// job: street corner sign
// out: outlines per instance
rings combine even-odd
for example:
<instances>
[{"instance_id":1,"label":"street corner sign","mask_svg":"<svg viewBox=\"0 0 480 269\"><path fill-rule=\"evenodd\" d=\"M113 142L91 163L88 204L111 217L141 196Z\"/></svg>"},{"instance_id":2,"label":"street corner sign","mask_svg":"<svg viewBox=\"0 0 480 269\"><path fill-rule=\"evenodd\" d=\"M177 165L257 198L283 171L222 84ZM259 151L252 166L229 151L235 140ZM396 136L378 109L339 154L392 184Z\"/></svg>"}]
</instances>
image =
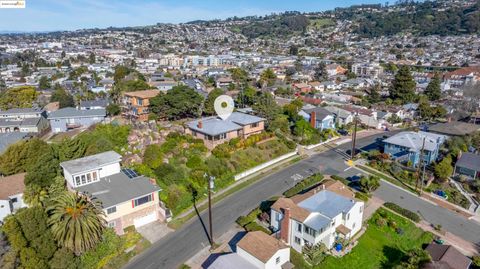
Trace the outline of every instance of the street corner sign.
<instances>
[{"instance_id":1,"label":"street corner sign","mask_svg":"<svg viewBox=\"0 0 480 269\"><path fill-rule=\"evenodd\" d=\"M0 8L7 9L24 9L26 6L26 0L0 0Z\"/></svg>"}]
</instances>

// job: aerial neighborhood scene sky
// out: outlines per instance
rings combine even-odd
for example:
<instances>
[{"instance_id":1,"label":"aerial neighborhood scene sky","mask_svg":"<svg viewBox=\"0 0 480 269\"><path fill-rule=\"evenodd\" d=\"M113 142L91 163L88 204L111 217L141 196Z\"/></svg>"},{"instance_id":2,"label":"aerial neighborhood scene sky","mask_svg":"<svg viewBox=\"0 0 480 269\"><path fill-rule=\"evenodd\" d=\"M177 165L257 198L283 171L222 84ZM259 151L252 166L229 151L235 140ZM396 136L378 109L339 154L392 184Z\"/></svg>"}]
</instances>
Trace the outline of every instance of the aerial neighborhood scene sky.
<instances>
[{"instance_id":1,"label":"aerial neighborhood scene sky","mask_svg":"<svg viewBox=\"0 0 480 269\"><path fill-rule=\"evenodd\" d=\"M0 0L0 269L452 269L480 269L480 0L96 0Z\"/></svg>"},{"instance_id":2,"label":"aerial neighborhood scene sky","mask_svg":"<svg viewBox=\"0 0 480 269\"><path fill-rule=\"evenodd\" d=\"M377 0L347 0L341 1L327 0L315 1L301 0L297 1L275 0L246 0L232 1L210 0L201 1L191 0L182 1L176 0L162 0L158 1L148 0L76 0L72 1L54 0L26 0L26 9L0 9L0 31L40 31L73 30L85 28L103 28L111 26L135 26L159 23L182 23L195 20L222 19L235 16L265 15L273 12L296 11L322 11L341 6L348 6L356 4L383 3Z\"/></svg>"}]
</instances>

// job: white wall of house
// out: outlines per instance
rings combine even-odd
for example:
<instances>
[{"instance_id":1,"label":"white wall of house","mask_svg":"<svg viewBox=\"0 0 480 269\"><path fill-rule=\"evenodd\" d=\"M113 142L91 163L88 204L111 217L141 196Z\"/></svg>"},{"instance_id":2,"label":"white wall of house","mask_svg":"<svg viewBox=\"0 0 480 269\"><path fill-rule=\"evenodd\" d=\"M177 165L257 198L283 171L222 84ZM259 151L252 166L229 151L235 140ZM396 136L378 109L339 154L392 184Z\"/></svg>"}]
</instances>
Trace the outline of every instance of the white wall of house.
<instances>
[{"instance_id":1,"label":"white wall of house","mask_svg":"<svg viewBox=\"0 0 480 269\"><path fill-rule=\"evenodd\" d=\"M355 204L349 212L349 215L348 220L346 217L345 220L344 225L351 230L350 236L352 236L357 233L361 229L362 225L363 217L364 203L362 202L356 202Z\"/></svg>"},{"instance_id":2,"label":"white wall of house","mask_svg":"<svg viewBox=\"0 0 480 269\"><path fill-rule=\"evenodd\" d=\"M254 265L258 268L266 268L266 265L261 261L243 249L241 247L237 246L237 254L249 262Z\"/></svg>"},{"instance_id":3,"label":"white wall of house","mask_svg":"<svg viewBox=\"0 0 480 269\"><path fill-rule=\"evenodd\" d=\"M103 166L100 169L99 167L100 178L102 178L119 173L121 172L120 163L118 162L116 163L115 163Z\"/></svg>"},{"instance_id":4,"label":"white wall of house","mask_svg":"<svg viewBox=\"0 0 480 269\"><path fill-rule=\"evenodd\" d=\"M0 221L3 221L5 217L11 214L10 205L10 204L9 200L0 200Z\"/></svg>"},{"instance_id":5,"label":"white wall of house","mask_svg":"<svg viewBox=\"0 0 480 269\"><path fill-rule=\"evenodd\" d=\"M266 263L264 268L267 269L281 269L281 266L286 263L290 261L290 249L288 248L283 248L285 249L281 249L274 254Z\"/></svg>"}]
</instances>

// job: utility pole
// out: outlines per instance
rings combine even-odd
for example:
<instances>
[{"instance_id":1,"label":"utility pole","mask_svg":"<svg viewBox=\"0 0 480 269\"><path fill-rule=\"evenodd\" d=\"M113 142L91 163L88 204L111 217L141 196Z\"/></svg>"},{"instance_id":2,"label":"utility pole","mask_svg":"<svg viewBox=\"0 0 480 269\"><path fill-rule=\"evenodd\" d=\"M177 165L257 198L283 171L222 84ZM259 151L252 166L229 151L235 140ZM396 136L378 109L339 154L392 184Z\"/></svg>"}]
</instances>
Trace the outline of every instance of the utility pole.
<instances>
[{"instance_id":1,"label":"utility pole","mask_svg":"<svg viewBox=\"0 0 480 269\"><path fill-rule=\"evenodd\" d=\"M353 161L355 154L356 141L357 129L358 120L357 117L358 113L356 111L354 118L354 130L352 134L352 143L351 160Z\"/></svg>"},{"instance_id":2,"label":"utility pole","mask_svg":"<svg viewBox=\"0 0 480 269\"><path fill-rule=\"evenodd\" d=\"M208 197L209 217L209 239L211 247L212 248L214 247L213 232L212 215L211 198L211 194L212 190L214 187L214 183L215 177L211 176L209 177L205 172L205 177L208 181Z\"/></svg>"},{"instance_id":3,"label":"utility pole","mask_svg":"<svg viewBox=\"0 0 480 269\"><path fill-rule=\"evenodd\" d=\"M420 158L418 167L417 172L417 179L416 190L418 191L420 185L420 195L422 191L422 189L421 185L423 185L423 177L425 173L425 165L423 164L423 159L425 144L426 137L424 137L423 140L423 142L420 154ZM422 177L421 178L420 174L422 171L422 163L424 166L424 168Z\"/></svg>"}]
</instances>

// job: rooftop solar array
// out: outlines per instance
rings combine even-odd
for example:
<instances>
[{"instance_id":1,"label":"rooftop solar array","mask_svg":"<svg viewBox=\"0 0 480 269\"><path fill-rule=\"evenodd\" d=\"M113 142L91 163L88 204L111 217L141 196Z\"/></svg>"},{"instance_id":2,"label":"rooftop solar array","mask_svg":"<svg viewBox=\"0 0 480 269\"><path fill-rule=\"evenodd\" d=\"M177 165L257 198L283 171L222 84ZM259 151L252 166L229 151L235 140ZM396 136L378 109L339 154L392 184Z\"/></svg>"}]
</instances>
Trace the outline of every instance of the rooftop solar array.
<instances>
[{"instance_id":1,"label":"rooftop solar array","mask_svg":"<svg viewBox=\"0 0 480 269\"><path fill-rule=\"evenodd\" d=\"M138 177L138 175L134 170L126 168L125 168L121 170L123 171L122 172L127 175L130 179Z\"/></svg>"}]
</instances>

